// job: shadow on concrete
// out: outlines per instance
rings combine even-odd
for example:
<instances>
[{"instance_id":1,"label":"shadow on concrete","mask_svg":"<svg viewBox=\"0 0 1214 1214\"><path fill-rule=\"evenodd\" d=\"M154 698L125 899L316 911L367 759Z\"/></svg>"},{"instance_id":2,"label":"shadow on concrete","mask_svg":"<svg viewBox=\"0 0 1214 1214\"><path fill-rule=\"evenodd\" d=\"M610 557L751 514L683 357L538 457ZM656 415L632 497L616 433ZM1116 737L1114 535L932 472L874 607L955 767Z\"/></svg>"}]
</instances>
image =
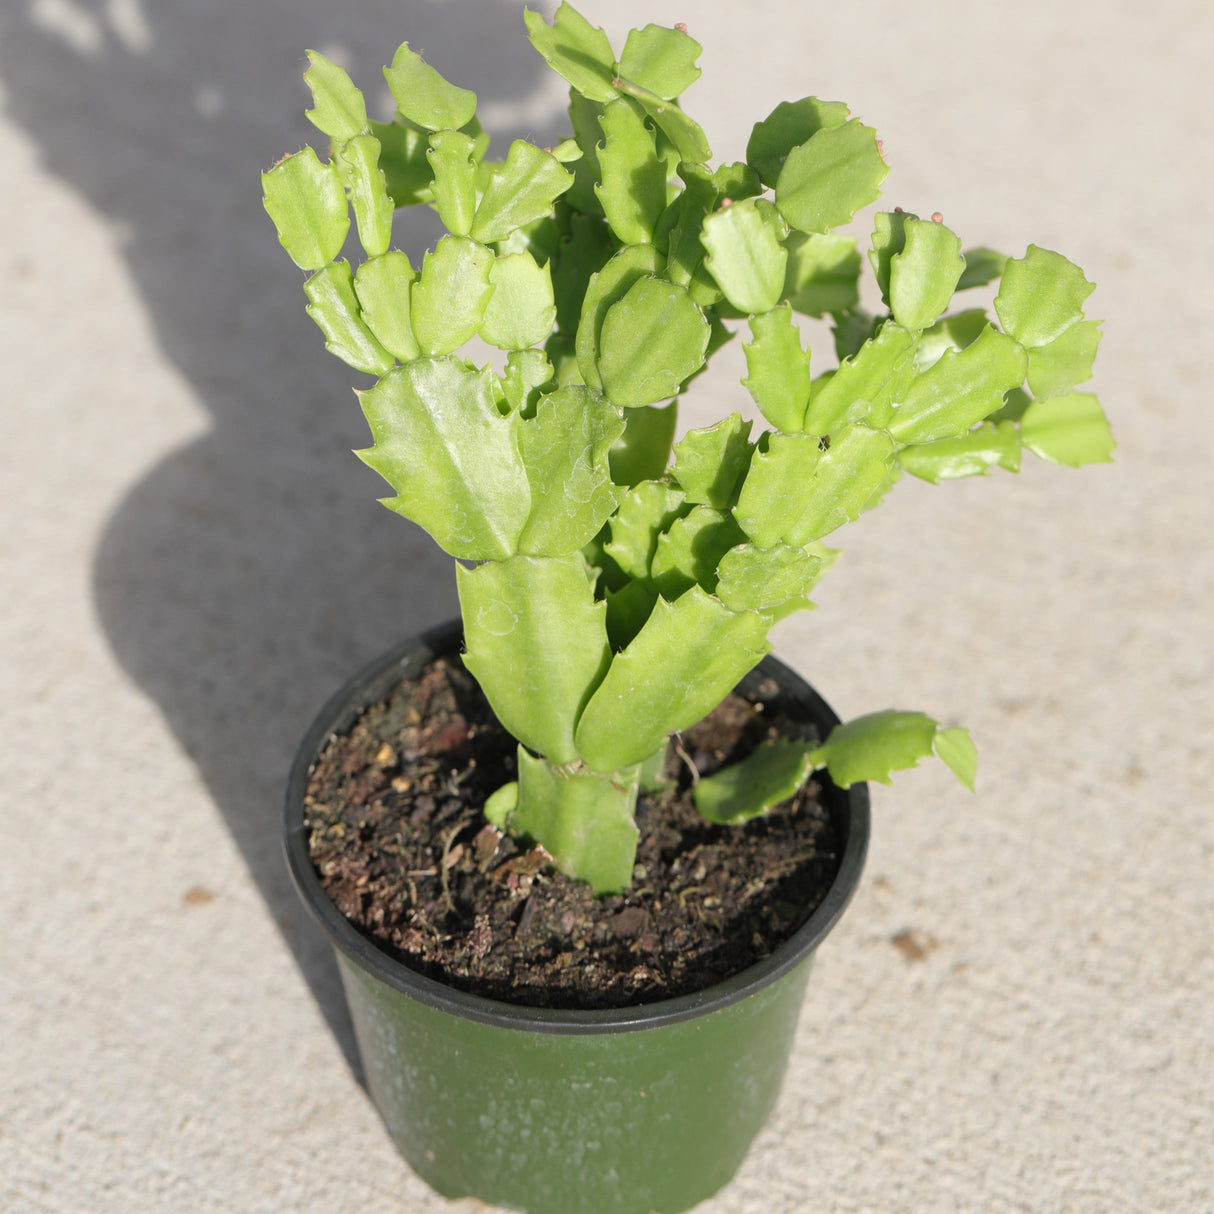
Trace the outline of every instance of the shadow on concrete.
<instances>
[{"instance_id":1,"label":"shadow on concrete","mask_svg":"<svg viewBox=\"0 0 1214 1214\"><path fill-rule=\"evenodd\" d=\"M160 345L212 416L209 434L166 458L134 486L109 521L94 561L95 602L104 630L123 667L154 700L194 761L355 1074L359 1074L353 1037L332 955L297 905L280 853L280 797L293 748L320 702L353 670L403 636L456 613L451 562L423 533L375 503L387 486L348 453L368 438L350 386L362 378L332 358L303 310L302 277L279 247L260 201L259 172L282 154L323 139L301 115L310 102L301 80L304 48L317 47L344 63L366 91L373 115L390 114L379 69L403 38L453 80L477 90L497 156L516 135L555 143L564 118L550 91L540 95L542 63L523 38L522 3L493 0L259 0L254 4L219 4L208 0L20 0L0 13L0 71L6 110L38 144L43 164L113 223ZM415 260L439 232L432 215L406 212L398 216L394 242Z\"/></svg>"}]
</instances>

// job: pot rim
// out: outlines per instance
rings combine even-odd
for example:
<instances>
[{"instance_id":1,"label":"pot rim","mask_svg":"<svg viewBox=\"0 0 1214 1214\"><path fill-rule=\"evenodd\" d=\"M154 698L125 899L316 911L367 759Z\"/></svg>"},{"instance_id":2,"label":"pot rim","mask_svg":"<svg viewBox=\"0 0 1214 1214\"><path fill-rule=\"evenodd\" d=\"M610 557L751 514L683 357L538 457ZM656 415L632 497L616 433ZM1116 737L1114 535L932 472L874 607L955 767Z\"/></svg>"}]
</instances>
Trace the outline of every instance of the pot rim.
<instances>
[{"instance_id":1,"label":"pot rim","mask_svg":"<svg viewBox=\"0 0 1214 1214\"><path fill-rule=\"evenodd\" d=\"M856 890L866 856L870 830L870 800L866 783L840 790L821 772L825 801L844 840L839 867L826 896L802 926L768 956L730 978L696 993L634 1006L588 1010L540 1008L513 1004L458 990L412 970L377 947L333 906L310 860L303 810L307 781L315 761L330 736L347 728L361 709L383 697L403 677L418 670L436 656L456 648L462 639L462 622L457 618L403 641L360 670L327 700L306 733L291 764L284 807L285 855L290 874L305 907L333 945L352 962L388 986L439 1011L498 1027L537 1033L588 1035L655 1029L701 1017L742 1000L777 981L811 955L840 918ZM840 719L804 678L770 655L747 678L774 677L783 691L801 701L824 733Z\"/></svg>"}]
</instances>

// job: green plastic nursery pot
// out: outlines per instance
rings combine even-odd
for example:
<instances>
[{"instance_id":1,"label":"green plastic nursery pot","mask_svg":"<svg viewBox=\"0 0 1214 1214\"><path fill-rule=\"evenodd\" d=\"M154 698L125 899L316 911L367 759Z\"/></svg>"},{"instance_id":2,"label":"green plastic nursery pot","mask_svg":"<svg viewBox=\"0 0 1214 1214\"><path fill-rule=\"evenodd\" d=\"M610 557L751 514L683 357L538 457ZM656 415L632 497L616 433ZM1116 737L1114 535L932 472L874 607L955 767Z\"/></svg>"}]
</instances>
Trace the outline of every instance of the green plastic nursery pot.
<instances>
[{"instance_id":1,"label":"green plastic nursery pot","mask_svg":"<svg viewBox=\"0 0 1214 1214\"><path fill-rule=\"evenodd\" d=\"M842 846L839 871L825 899L793 937L764 960L725 982L690 996L629 1008L584 1012L521 1007L460 992L411 971L367 940L330 902L310 861L302 810L308 774L328 737L349 727L360 709L385 697L402 677L418 673L433 657L458 653L462 633L457 620L394 648L348 683L323 709L300 746L290 774L286 804L286 851L291 873L306 906L335 947L371 1095L399 1149L414 1171L439 1193L452 1198L467 1196L530 1214L675 1214L710 1196L732 1178L778 1097L814 952L850 901L864 864L870 825L867 786L842 791L826 782L823 796ZM824 737L838 719L811 687L785 666L769 657L743 683L771 678Z\"/></svg>"}]
</instances>

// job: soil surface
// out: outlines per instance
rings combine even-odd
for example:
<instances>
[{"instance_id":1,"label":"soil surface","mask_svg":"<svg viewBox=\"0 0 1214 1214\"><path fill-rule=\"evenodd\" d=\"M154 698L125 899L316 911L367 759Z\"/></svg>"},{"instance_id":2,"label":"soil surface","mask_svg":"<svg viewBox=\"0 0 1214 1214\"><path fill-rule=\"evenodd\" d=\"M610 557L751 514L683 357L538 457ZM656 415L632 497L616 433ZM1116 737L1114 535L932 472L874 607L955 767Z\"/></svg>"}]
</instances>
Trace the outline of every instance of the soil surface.
<instances>
[{"instance_id":1,"label":"soil surface","mask_svg":"<svg viewBox=\"0 0 1214 1214\"><path fill-rule=\"evenodd\" d=\"M636 819L640 834L634 885L626 894L600 897L556 871L544 850L517 842L486 822L480 809L489 794L515 775L517 742L499 725L478 687L458 662L439 658L418 679L402 683L386 701L365 709L348 734L331 738L311 773L305 805L312 860L332 901L369 939L412 969L466 991L526 1006L584 1009L629 1006L687 994L722 981L764 957L797 930L824 897L838 867L836 838L813 781L769 814L741 826L712 826L698 815L690 796L693 779L737 760L768 736L813 736L812 729L782 712L775 682L760 683L757 703L732 695L704 721L675 739L667 751L667 790L639 798Z\"/></svg>"}]
</instances>

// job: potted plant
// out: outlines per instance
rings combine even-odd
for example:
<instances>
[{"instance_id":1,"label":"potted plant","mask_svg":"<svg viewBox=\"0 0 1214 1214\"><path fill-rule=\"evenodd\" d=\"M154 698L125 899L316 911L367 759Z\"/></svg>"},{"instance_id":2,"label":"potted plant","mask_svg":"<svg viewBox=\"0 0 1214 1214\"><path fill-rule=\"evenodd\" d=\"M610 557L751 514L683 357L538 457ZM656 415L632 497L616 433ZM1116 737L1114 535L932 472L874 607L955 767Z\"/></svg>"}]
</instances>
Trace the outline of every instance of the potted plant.
<instances>
[{"instance_id":1,"label":"potted plant","mask_svg":"<svg viewBox=\"0 0 1214 1214\"><path fill-rule=\"evenodd\" d=\"M1022 450L1068 466L1108 460L1114 444L1096 397L1074 390L1090 377L1100 330L1082 311L1092 284L1062 255L1032 246L1019 259L969 248L935 216L878 212L866 256L841 228L877 199L887 170L876 134L838 102L785 102L753 127L744 162L713 166L706 137L678 100L699 75L699 46L682 27L633 29L621 50L565 2L551 21L525 13L532 45L570 85L572 137L550 149L515 140L503 161L490 161L473 94L448 82L405 43L384 72L398 109L389 123L370 120L361 93L340 67L309 51L310 119L331 141L327 160L306 147L263 174L265 206L305 280L308 309L336 355L377 381L358 395L374 441L360 456L394 488L385 504L421 525L455 560L462 620L390 653L328 704L299 751L287 799L288 858L306 903L336 944L373 1096L407 1159L435 1188L533 1211L677 1211L709 1195L732 1175L776 1097L812 950L841 912L860 874L868 828L866 786L934 752L971 788L977 761L969 735L916 712L880 711L842 725L808 686L767 657L772 624L801 609L836 556L826 537L880 502L904 473L934 482L1019 467ZM490 917L454 905L447 873L457 861L500 873L501 840L523 885L581 882L607 908L623 905L648 875L638 859L638 805L669 797L676 772L712 839L761 828L817 786L836 852L814 910L792 916L787 938L702 990L649 988L634 1002L555 1006L520 978L489 996L373 941L343 915L317 874L317 821L304 815L318 769L355 770L336 735L372 737L371 775L342 786L332 829L344 838L367 828L357 808L370 795L397 802L407 831L426 833L429 812L392 738L428 729L411 704L444 656L447 703L461 701L460 658L513 743L492 771L472 753L466 713L428 740L449 792L479 789L429 866L407 871L392 899L405 918L421 911L413 874L442 891L473 955L494 947ZM740 412L676 438L676 402L724 343L741 336L758 426ZM738 689L750 698L748 741L700 761L684 743ZM428 204L449 230L416 266L391 244L395 209ZM813 369L796 316L831 319L835 365ZM377 734L358 724L368 705L385 704L404 680L415 698L380 712ZM876 315L860 305L859 277L867 259L881 297ZM501 354L482 367L460 352L476 336ZM352 211L364 256L356 270L343 258ZM994 304L954 307L954 294L985 287ZM515 881L516 935L530 913Z\"/></svg>"}]
</instances>

